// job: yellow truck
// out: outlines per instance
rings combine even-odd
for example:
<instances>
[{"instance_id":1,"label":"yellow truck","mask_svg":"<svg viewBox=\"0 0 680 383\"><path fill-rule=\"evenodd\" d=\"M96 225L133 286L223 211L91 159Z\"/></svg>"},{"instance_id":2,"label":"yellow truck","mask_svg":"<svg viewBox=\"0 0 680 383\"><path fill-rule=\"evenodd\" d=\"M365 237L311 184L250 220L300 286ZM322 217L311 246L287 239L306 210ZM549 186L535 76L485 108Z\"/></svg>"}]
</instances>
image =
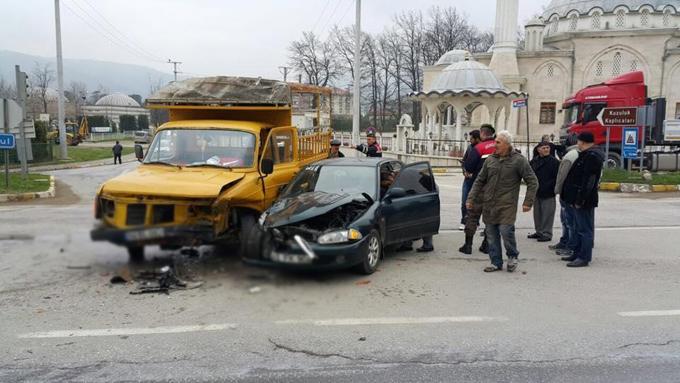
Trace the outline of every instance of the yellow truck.
<instances>
[{"instance_id":1,"label":"yellow truck","mask_svg":"<svg viewBox=\"0 0 680 383\"><path fill-rule=\"evenodd\" d=\"M174 82L147 99L147 108L168 110L169 122L158 128L146 154L140 145L136 145L135 152L141 163L136 169L105 182L97 191L94 205L97 224L91 232L91 239L107 241L127 247L130 260L136 262L144 260L144 246L155 244L168 249L241 240L241 252L246 251L245 240L262 212L271 205L281 190L304 165L327 157L332 132L328 129L308 129L303 131L292 125L292 101L298 92L309 92L308 88L297 88L291 84L270 80L236 77L207 77ZM324 92L315 92L319 101ZM316 102L319 107L330 102Z\"/></svg>"}]
</instances>

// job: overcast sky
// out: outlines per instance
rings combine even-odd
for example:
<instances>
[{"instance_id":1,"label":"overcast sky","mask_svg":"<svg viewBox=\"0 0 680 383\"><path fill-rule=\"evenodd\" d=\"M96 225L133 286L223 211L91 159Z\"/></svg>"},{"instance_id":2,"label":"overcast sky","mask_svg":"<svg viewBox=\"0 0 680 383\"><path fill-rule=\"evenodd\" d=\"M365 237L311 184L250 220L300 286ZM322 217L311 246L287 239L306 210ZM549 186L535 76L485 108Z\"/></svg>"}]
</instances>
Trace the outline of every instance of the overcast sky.
<instances>
[{"instance_id":1,"label":"overcast sky","mask_svg":"<svg viewBox=\"0 0 680 383\"><path fill-rule=\"evenodd\" d=\"M299 38L303 31L311 30L325 37L334 24L345 26L354 23L354 0L123 0L61 0L62 29L64 57L91 59L144 65L168 72L172 69L166 62L168 58L183 62L179 70L195 75L248 75L276 78L280 76L277 67L287 64L287 47L291 41ZM0 25L0 48L25 53L46 56L55 56L54 2L50 0L1 0L3 15ZM369 32L379 32L389 25L394 14L411 9L426 10L434 5L453 6L466 15L472 23L485 30L493 30L495 0L362 0L362 29ZM520 23L526 21L548 1L520 0Z\"/></svg>"}]
</instances>

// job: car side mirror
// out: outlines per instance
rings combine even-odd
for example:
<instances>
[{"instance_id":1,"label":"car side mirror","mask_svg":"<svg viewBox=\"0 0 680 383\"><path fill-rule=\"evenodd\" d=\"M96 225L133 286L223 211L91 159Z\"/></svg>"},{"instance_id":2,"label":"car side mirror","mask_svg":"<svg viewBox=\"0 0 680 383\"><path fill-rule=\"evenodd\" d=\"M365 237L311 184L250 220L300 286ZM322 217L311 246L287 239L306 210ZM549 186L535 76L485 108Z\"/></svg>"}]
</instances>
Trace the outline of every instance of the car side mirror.
<instances>
[{"instance_id":1,"label":"car side mirror","mask_svg":"<svg viewBox=\"0 0 680 383\"><path fill-rule=\"evenodd\" d=\"M407 196L406 190L403 188L399 187L395 187L391 189L386 193L385 198L387 200L391 200L401 198Z\"/></svg>"},{"instance_id":2,"label":"car side mirror","mask_svg":"<svg viewBox=\"0 0 680 383\"><path fill-rule=\"evenodd\" d=\"M135 155L138 161L142 161L144 157L144 153L142 145L136 144L134 148L135 152Z\"/></svg>"},{"instance_id":3,"label":"car side mirror","mask_svg":"<svg viewBox=\"0 0 680 383\"><path fill-rule=\"evenodd\" d=\"M274 163L272 159L263 159L261 162L261 173L265 175L273 174L274 170Z\"/></svg>"}]
</instances>

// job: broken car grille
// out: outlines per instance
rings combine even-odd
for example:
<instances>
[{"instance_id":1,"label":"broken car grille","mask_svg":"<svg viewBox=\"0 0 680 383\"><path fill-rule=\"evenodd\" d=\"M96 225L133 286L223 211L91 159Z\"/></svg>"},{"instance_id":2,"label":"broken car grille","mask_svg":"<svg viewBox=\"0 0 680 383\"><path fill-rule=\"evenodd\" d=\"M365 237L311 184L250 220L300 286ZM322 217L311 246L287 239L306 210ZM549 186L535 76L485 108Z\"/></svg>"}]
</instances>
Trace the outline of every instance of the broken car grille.
<instances>
[{"instance_id":1,"label":"broken car grille","mask_svg":"<svg viewBox=\"0 0 680 383\"><path fill-rule=\"evenodd\" d=\"M130 226L135 225L143 225L145 222L146 208L146 204L131 204L127 206L127 210L126 225Z\"/></svg>"},{"instance_id":2,"label":"broken car grille","mask_svg":"<svg viewBox=\"0 0 680 383\"><path fill-rule=\"evenodd\" d=\"M152 222L155 224L165 223L169 223L174 221L174 205L153 205L152 210Z\"/></svg>"}]
</instances>

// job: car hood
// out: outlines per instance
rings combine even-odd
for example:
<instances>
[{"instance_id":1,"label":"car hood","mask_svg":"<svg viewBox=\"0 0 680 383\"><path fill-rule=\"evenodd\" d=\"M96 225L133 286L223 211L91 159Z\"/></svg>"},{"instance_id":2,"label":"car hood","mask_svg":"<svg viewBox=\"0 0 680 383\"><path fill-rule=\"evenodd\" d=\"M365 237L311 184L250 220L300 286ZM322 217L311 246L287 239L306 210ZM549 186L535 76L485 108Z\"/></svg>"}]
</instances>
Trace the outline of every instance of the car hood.
<instances>
[{"instance_id":1,"label":"car hood","mask_svg":"<svg viewBox=\"0 0 680 383\"><path fill-rule=\"evenodd\" d=\"M214 198L218 196L224 186L238 181L244 177L244 173L237 173L226 169L200 168L181 168L163 167L159 165L142 165L134 170L107 181L103 186L102 192L106 194L121 195L178 197L185 198Z\"/></svg>"},{"instance_id":2,"label":"car hood","mask_svg":"<svg viewBox=\"0 0 680 383\"><path fill-rule=\"evenodd\" d=\"M267 215L264 223L265 227L272 228L304 221L317 216L325 214L356 199L358 197L347 194L337 194L321 192L310 192L300 194L296 196L279 200L267 211Z\"/></svg>"}]
</instances>

